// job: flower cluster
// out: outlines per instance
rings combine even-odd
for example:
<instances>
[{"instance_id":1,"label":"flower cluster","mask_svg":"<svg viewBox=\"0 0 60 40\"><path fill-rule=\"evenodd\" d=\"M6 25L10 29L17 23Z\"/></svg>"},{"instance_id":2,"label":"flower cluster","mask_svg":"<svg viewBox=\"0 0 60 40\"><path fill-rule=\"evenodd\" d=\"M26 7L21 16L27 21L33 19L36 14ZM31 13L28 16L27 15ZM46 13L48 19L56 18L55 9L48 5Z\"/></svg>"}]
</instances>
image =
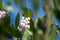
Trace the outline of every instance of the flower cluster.
<instances>
[{"instance_id":1,"label":"flower cluster","mask_svg":"<svg viewBox=\"0 0 60 40\"><path fill-rule=\"evenodd\" d=\"M0 11L0 18L1 18L5 16L6 16L6 12L4 11Z\"/></svg>"},{"instance_id":2,"label":"flower cluster","mask_svg":"<svg viewBox=\"0 0 60 40\"><path fill-rule=\"evenodd\" d=\"M29 26L30 21L30 17L24 18L26 17L22 17L22 19L20 25L25 28L30 28L30 24Z\"/></svg>"},{"instance_id":3,"label":"flower cluster","mask_svg":"<svg viewBox=\"0 0 60 40\"><path fill-rule=\"evenodd\" d=\"M26 30L27 29L31 28L30 27L29 22L30 24L30 17L24 18L26 17L22 17L22 19L20 23L20 28L18 25L18 30L22 33L24 33Z\"/></svg>"}]
</instances>

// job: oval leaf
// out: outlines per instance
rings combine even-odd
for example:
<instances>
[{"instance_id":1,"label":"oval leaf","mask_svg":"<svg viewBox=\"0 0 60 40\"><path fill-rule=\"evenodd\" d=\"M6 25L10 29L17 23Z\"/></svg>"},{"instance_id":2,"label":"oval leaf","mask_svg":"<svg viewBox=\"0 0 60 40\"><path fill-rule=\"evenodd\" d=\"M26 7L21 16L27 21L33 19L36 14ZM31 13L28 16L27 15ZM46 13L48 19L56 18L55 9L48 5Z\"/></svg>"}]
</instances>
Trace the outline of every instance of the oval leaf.
<instances>
[{"instance_id":1,"label":"oval leaf","mask_svg":"<svg viewBox=\"0 0 60 40\"><path fill-rule=\"evenodd\" d=\"M15 24L16 28L18 27L20 20L20 13L18 13L15 20Z\"/></svg>"}]
</instances>

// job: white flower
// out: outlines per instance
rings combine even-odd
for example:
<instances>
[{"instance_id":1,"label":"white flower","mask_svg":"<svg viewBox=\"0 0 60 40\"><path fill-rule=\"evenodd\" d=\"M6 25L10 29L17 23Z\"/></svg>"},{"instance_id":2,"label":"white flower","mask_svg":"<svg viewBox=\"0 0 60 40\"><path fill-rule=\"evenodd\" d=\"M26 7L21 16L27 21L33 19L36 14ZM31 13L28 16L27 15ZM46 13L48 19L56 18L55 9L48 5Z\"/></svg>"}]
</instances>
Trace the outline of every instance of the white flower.
<instances>
[{"instance_id":1,"label":"white flower","mask_svg":"<svg viewBox=\"0 0 60 40\"><path fill-rule=\"evenodd\" d=\"M28 17L28 20L30 20L30 17Z\"/></svg>"},{"instance_id":2,"label":"white flower","mask_svg":"<svg viewBox=\"0 0 60 40\"><path fill-rule=\"evenodd\" d=\"M6 14L6 12L4 11L0 11L0 18L5 16Z\"/></svg>"},{"instance_id":3,"label":"white flower","mask_svg":"<svg viewBox=\"0 0 60 40\"><path fill-rule=\"evenodd\" d=\"M25 19L21 22L26 23L27 21Z\"/></svg>"},{"instance_id":4,"label":"white flower","mask_svg":"<svg viewBox=\"0 0 60 40\"><path fill-rule=\"evenodd\" d=\"M26 28L30 28L30 25L25 25Z\"/></svg>"},{"instance_id":5,"label":"white flower","mask_svg":"<svg viewBox=\"0 0 60 40\"><path fill-rule=\"evenodd\" d=\"M1 12L4 14L6 14L6 12L4 11Z\"/></svg>"},{"instance_id":6,"label":"white flower","mask_svg":"<svg viewBox=\"0 0 60 40\"><path fill-rule=\"evenodd\" d=\"M28 21L28 18L24 19L27 21Z\"/></svg>"},{"instance_id":7,"label":"white flower","mask_svg":"<svg viewBox=\"0 0 60 40\"><path fill-rule=\"evenodd\" d=\"M29 26L30 20L29 22L30 18L31 17L24 18L26 17L22 17L22 19L20 25L24 27L25 28L30 28L30 24Z\"/></svg>"},{"instance_id":8,"label":"white flower","mask_svg":"<svg viewBox=\"0 0 60 40\"><path fill-rule=\"evenodd\" d=\"M27 21L30 20L30 17L27 17L26 19Z\"/></svg>"},{"instance_id":9,"label":"white flower","mask_svg":"<svg viewBox=\"0 0 60 40\"><path fill-rule=\"evenodd\" d=\"M30 23L30 21L27 21L27 23Z\"/></svg>"},{"instance_id":10,"label":"white flower","mask_svg":"<svg viewBox=\"0 0 60 40\"><path fill-rule=\"evenodd\" d=\"M30 29L30 24L29 26L30 20L30 19L31 18L27 17L28 18L22 17L22 20L20 22L20 27L16 28L22 33L23 33L27 30L25 29ZM28 33L33 34L31 32Z\"/></svg>"},{"instance_id":11,"label":"white flower","mask_svg":"<svg viewBox=\"0 0 60 40\"><path fill-rule=\"evenodd\" d=\"M25 26L25 24L23 23L20 24L23 26Z\"/></svg>"}]
</instances>

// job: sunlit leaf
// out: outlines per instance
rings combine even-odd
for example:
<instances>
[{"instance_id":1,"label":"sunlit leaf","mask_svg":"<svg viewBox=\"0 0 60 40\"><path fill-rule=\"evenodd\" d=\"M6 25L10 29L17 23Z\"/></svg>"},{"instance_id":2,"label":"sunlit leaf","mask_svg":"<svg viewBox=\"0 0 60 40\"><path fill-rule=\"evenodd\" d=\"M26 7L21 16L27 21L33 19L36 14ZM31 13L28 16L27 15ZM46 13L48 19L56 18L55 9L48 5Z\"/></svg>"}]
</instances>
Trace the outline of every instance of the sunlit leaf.
<instances>
[{"instance_id":1,"label":"sunlit leaf","mask_svg":"<svg viewBox=\"0 0 60 40\"><path fill-rule=\"evenodd\" d=\"M30 40L30 37L29 30L26 30L23 35L22 40Z\"/></svg>"}]
</instances>

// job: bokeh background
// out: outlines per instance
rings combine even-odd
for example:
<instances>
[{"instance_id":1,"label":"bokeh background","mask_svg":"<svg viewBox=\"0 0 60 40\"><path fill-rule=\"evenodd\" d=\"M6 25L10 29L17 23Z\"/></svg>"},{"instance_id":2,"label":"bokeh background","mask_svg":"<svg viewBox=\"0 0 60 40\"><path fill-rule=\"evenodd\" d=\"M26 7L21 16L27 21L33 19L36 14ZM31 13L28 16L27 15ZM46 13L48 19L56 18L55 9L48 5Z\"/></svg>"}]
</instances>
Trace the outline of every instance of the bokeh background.
<instances>
[{"instance_id":1,"label":"bokeh background","mask_svg":"<svg viewBox=\"0 0 60 40\"><path fill-rule=\"evenodd\" d=\"M11 6L14 9L12 11L9 11L9 15L12 15L10 16L11 17L11 24L14 24L15 25L14 23L15 23L15 18L16 18L16 15L19 9L20 10L20 21L22 19L22 10L19 5L17 7L15 3L15 0L13 0L13 2L11 4L8 2L8 0L3 0L3 1L6 5ZM43 7L42 0L39 1L39 9L38 9L39 11L37 13L39 14L36 14L36 16L33 17L33 20L35 20L37 17L42 18L45 15L45 12ZM34 12L34 7L33 7L32 0L26 0L26 4L24 6L26 6L27 8L30 8L33 11L33 13L36 13ZM59 26L60 29L60 20L57 19L55 15L53 15L53 18L56 23ZM58 34L56 40L60 40L60 34L59 35ZM53 1L52 1L53 2ZM53 5L53 4L52 4ZM35 14L34 14L35 15ZM9 40L9 39L8 40Z\"/></svg>"}]
</instances>

